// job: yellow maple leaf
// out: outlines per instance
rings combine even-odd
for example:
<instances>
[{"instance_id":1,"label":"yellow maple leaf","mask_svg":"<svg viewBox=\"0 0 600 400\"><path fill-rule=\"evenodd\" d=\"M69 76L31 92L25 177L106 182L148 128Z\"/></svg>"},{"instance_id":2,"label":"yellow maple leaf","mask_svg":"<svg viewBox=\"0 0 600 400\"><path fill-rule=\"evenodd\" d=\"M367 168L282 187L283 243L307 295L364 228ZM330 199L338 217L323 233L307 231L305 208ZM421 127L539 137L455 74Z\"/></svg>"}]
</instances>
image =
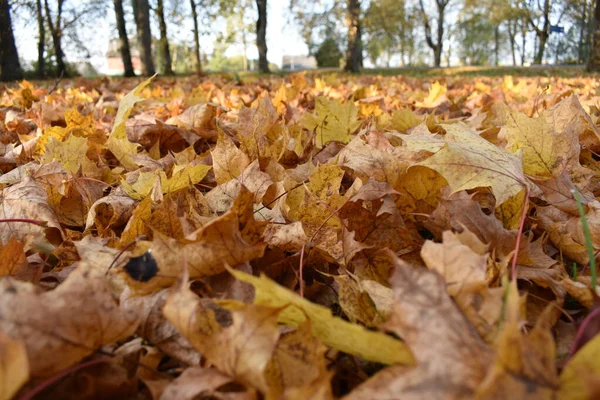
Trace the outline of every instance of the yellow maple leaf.
<instances>
[{"instance_id":1,"label":"yellow maple leaf","mask_svg":"<svg viewBox=\"0 0 600 400\"><path fill-rule=\"evenodd\" d=\"M175 165L172 175L169 178L163 170L157 172L151 171L140 172L138 179L134 183L130 184L123 180L121 185L125 192L131 197L137 200L141 200L149 195L154 187L157 179L160 178L160 182L163 194L174 192L178 190L187 188L200 182L212 167L200 164L194 165L189 164L184 166Z\"/></svg>"},{"instance_id":2,"label":"yellow maple leaf","mask_svg":"<svg viewBox=\"0 0 600 400\"><path fill-rule=\"evenodd\" d=\"M414 105L421 108L434 108L438 106L449 99L446 96L447 91L447 87L439 83L439 81L437 81L430 86L428 95L422 102L418 102Z\"/></svg>"},{"instance_id":3,"label":"yellow maple leaf","mask_svg":"<svg viewBox=\"0 0 600 400\"><path fill-rule=\"evenodd\" d=\"M46 150L46 146L50 139L54 138L59 141L64 141L66 137L72 134L73 135L86 138L92 136L95 132L95 121L92 112L88 115L83 115L78 112L77 109L70 109L65 112L65 120L67 125L66 127L54 126L46 128L43 133L38 139L36 143L35 154L44 154Z\"/></svg>"},{"instance_id":4,"label":"yellow maple leaf","mask_svg":"<svg viewBox=\"0 0 600 400\"><path fill-rule=\"evenodd\" d=\"M212 167L208 165L199 164L195 165L188 164L184 166L175 166L171 177L168 179L164 171L160 171L162 189L164 193L170 193L182 189L187 188L200 182Z\"/></svg>"},{"instance_id":5,"label":"yellow maple leaf","mask_svg":"<svg viewBox=\"0 0 600 400\"><path fill-rule=\"evenodd\" d=\"M121 182L121 186L126 193L133 199L140 200L148 196L152 190L154 186L155 182L159 175L155 172L152 171L148 172L140 172L137 180L133 184L128 183L123 179Z\"/></svg>"},{"instance_id":6,"label":"yellow maple leaf","mask_svg":"<svg viewBox=\"0 0 600 400\"><path fill-rule=\"evenodd\" d=\"M341 225L338 216L332 216L331 213L341 207L347 199L339 194L339 190L344 173L343 169L334 165L319 165L310 176L310 180L306 185L298 187L288 193L286 203L290 207L289 214L290 218L301 221L310 228L307 233L312 234L314 229L326 222L328 226L340 227Z\"/></svg>"},{"instance_id":7,"label":"yellow maple leaf","mask_svg":"<svg viewBox=\"0 0 600 400\"><path fill-rule=\"evenodd\" d=\"M88 149L88 144L86 138L70 135L66 140L62 142L53 137L51 137L46 145L46 150L40 161L43 163L49 163L55 160L69 173L74 174L78 172L83 167L84 176L86 171L90 172L97 168L87 157L86 153Z\"/></svg>"},{"instance_id":8,"label":"yellow maple leaf","mask_svg":"<svg viewBox=\"0 0 600 400\"><path fill-rule=\"evenodd\" d=\"M463 123L441 126L447 131L446 140L432 138L423 144L414 142L412 135L399 135L403 139L412 144L411 149L416 150L420 147L429 151L441 146L432 156L417 164L436 170L448 181L453 193L463 190L473 189L479 187L490 187L499 205L520 192L526 185L526 180L523 173L520 154L509 154L481 137L474 131Z\"/></svg>"},{"instance_id":9,"label":"yellow maple leaf","mask_svg":"<svg viewBox=\"0 0 600 400\"><path fill-rule=\"evenodd\" d=\"M561 174L565 169L568 159L568 154L571 143L568 137L563 133L554 131L543 115L537 118L530 118L520 112L511 112L508 116L507 123L501 131L508 141L507 150L514 153L521 150L523 158L523 171L529 176L538 180L545 180Z\"/></svg>"},{"instance_id":10,"label":"yellow maple leaf","mask_svg":"<svg viewBox=\"0 0 600 400\"><path fill-rule=\"evenodd\" d=\"M138 168L132 158L133 155L137 154L138 144L130 142L127 137L126 130L126 122L135 104L139 101L145 99L139 95L149 84L153 78L152 77L141 83L124 97L120 102L116 117L114 123L113 128L106 146L123 166L128 169L134 169Z\"/></svg>"},{"instance_id":11,"label":"yellow maple leaf","mask_svg":"<svg viewBox=\"0 0 600 400\"><path fill-rule=\"evenodd\" d=\"M315 131L316 135L317 147L321 147L331 141L339 141L347 144L353 138L352 134L362 124L358 119L358 109L351 101L343 104L338 100L321 97L317 97L315 107L316 115L312 114L304 114L301 118L301 122L304 128L310 131Z\"/></svg>"},{"instance_id":12,"label":"yellow maple leaf","mask_svg":"<svg viewBox=\"0 0 600 400\"><path fill-rule=\"evenodd\" d=\"M404 343L380 332L370 331L360 325L352 324L332 315L331 310L325 307L315 304L280 286L265 276L257 277L236 270L228 269L239 280L252 284L255 289L255 295L254 304L278 308L285 307L279 315L279 322L292 327L299 327L307 320L311 320L312 334L329 346L347 353L359 356L367 360L387 364L403 364L412 365L414 361L413 355Z\"/></svg>"}]
</instances>

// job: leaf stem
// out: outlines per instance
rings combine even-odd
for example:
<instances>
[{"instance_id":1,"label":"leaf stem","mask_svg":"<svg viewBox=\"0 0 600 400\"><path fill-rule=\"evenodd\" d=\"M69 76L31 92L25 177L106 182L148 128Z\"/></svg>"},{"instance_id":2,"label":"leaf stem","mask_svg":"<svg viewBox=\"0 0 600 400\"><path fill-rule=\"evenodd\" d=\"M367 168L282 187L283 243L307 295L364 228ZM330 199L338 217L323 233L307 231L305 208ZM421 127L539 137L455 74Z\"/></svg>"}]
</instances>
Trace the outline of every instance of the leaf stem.
<instances>
[{"instance_id":1,"label":"leaf stem","mask_svg":"<svg viewBox=\"0 0 600 400\"><path fill-rule=\"evenodd\" d=\"M46 221L35 220L31 219L19 218L13 218L9 219L0 219L0 223L27 223L35 225L46 228L48 227L48 225Z\"/></svg>"},{"instance_id":2,"label":"leaf stem","mask_svg":"<svg viewBox=\"0 0 600 400\"><path fill-rule=\"evenodd\" d=\"M47 379L22 396L19 400L30 400L43 391L61 379L72 373L87 367L90 366L110 361L110 359L106 358L98 358L82 363L78 364L67 369L58 374Z\"/></svg>"}]
</instances>

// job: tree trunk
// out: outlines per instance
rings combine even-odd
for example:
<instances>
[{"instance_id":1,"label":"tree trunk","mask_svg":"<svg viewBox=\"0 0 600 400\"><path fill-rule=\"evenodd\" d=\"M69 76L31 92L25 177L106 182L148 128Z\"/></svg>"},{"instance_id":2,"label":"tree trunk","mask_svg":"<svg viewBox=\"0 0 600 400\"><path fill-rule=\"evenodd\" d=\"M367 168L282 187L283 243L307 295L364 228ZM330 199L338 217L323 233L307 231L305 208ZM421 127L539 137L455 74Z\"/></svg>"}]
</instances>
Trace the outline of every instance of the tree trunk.
<instances>
[{"instance_id":1,"label":"tree trunk","mask_svg":"<svg viewBox=\"0 0 600 400\"><path fill-rule=\"evenodd\" d=\"M202 75L202 65L200 49L199 28L197 10L197 6L195 0L190 0L190 4L192 12L194 26L193 30L194 38L194 45L195 67L197 75Z\"/></svg>"},{"instance_id":2,"label":"tree trunk","mask_svg":"<svg viewBox=\"0 0 600 400\"><path fill-rule=\"evenodd\" d=\"M500 26L496 25L494 31L494 54L495 58L494 62L495 66L499 66L499 58L500 36L499 27Z\"/></svg>"},{"instance_id":3,"label":"tree trunk","mask_svg":"<svg viewBox=\"0 0 600 400\"><path fill-rule=\"evenodd\" d=\"M58 0L56 20L53 20L48 2L48 0L44 0L44 4L46 17L52 38L57 68L57 76L68 76L64 59L64 53L62 47L62 11L64 0Z\"/></svg>"},{"instance_id":4,"label":"tree trunk","mask_svg":"<svg viewBox=\"0 0 600 400\"><path fill-rule=\"evenodd\" d=\"M430 20L425 10L423 0L419 0L420 9L424 24L426 43L432 49L434 54L434 67L441 67L441 62L443 47L444 26L445 10L449 0L436 0L438 13L437 38L437 42L434 42L432 36ZM450 60L449 56L448 60Z\"/></svg>"},{"instance_id":5,"label":"tree trunk","mask_svg":"<svg viewBox=\"0 0 600 400\"><path fill-rule=\"evenodd\" d=\"M135 75L134 69L132 63L130 48L127 34L126 25L122 0L113 0L116 19L117 28L119 36L119 48L124 68L124 77L134 77Z\"/></svg>"},{"instance_id":6,"label":"tree trunk","mask_svg":"<svg viewBox=\"0 0 600 400\"><path fill-rule=\"evenodd\" d=\"M159 29L160 33L159 48L160 60L161 64L160 68L162 74L167 75L173 75L171 54L170 53L168 38L167 33L167 27L164 14L164 5L163 0L157 0L156 14L159 22Z\"/></svg>"},{"instance_id":7,"label":"tree trunk","mask_svg":"<svg viewBox=\"0 0 600 400\"><path fill-rule=\"evenodd\" d=\"M142 68L143 75L148 76L154 75L155 73L154 65L152 57L152 40L150 28L149 5L147 0L132 0L137 31L137 38Z\"/></svg>"},{"instance_id":8,"label":"tree trunk","mask_svg":"<svg viewBox=\"0 0 600 400\"><path fill-rule=\"evenodd\" d=\"M5 81L17 80L22 79L22 70L20 66L17 49L15 43L10 12L10 5L8 0L0 0L0 80Z\"/></svg>"},{"instance_id":9,"label":"tree trunk","mask_svg":"<svg viewBox=\"0 0 600 400\"><path fill-rule=\"evenodd\" d=\"M516 27L513 27L513 20L508 20L507 23L507 29L511 48L512 64L514 68L517 65L516 56L515 42L516 36Z\"/></svg>"},{"instance_id":10,"label":"tree trunk","mask_svg":"<svg viewBox=\"0 0 600 400\"><path fill-rule=\"evenodd\" d=\"M434 47L433 52L434 50L434 66L438 68L441 67L442 49L441 43L440 45L439 43Z\"/></svg>"},{"instance_id":11,"label":"tree trunk","mask_svg":"<svg viewBox=\"0 0 600 400\"><path fill-rule=\"evenodd\" d=\"M581 24L579 37L578 50L578 58L580 63L584 63L585 53L585 36L587 17L587 7L588 3L587 0L583 2L581 17Z\"/></svg>"},{"instance_id":12,"label":"tree trunk","mask_svg":"<svg viewBox=\"0 0 600 400\"><path fill-rule=\"evenodd\" d=\"M526 52L527 37L527 33L526 29L525 22L522 22L521 25L521 55L521 66L524 66L525 62Z\"/></svg>"},{"instance_id":13,"label":"tree trunk","mask_svg":"<svg viewBox=\"0 0 600 400\"><path fill-rule=\"evenodd\" d=\"M260 72L265 73L270 73L270 71L267 56L266 31L267 25L267 0L256 0L257 7L258 11L258 17L256 26L257 34L257 45L259 56L259 60L258 60Z\"/></svg>"},{"instance_id":14,"label":"tree trunk","mask_svg":"<svg viewBox=\"0 0 600 400\"><path fill-rule=\"evenodd\" d=\"M38 55L37 74L38 78L43 79L45 76L45 28L44 21L43 8L41 0L36 0L36 12L38 27Z\"/></svg>"},{"instance_id":15,"label":"tree trunk","mask_svg":"<svg viewBox=\"0 0 600 400\"><path fill-rule=\"evenodd\" d=\"M600 0L596 0L595 3L593 16L592 41L592 45L590 50L590 54L587 68L590 71L600 71Z\"/></svg>"},{"instance_id":16,"label":"tree trunk","mask_svg":"<svg viewBox=\"0 0 600 400\"><path fill-rule=\"evenodd\" d=\"M360 20L360 0L348 0L347 4L348 32L348 46L346 54L346 61L345 70L349 72L356 73L360 71L362 56L362 46Z\"/></svg>"},{"instance_id":17,"label":"tree trunk","mask_svg":"<svg viewBox=\"0 0 600 400\"><path fill-rule=\"evenodd\" d=\"M543 31L538 37L538 46L536 54L534 61L534 64L542 64L545 48L546 43L548 38L548 34L545 34Z\"/></svg>"},{"instance_id":18,"label":"tree trunk","mask_svg":"<svg viewBox=\"0 0 600 400\"><path fill-rule=\"evenodd\" d=\"M435 50L434 48L434 59L436 68L441 66L441 62L443 47L444 32L445 8L447 3L444 1L437 1L438 9L438 14L437 37L437 45ZM448 57L448 64L450 61L450 54Z\"/></svg>"},{"instance_id":19,"label":"tree trunk","mask_svg":"<svg viewBox=\"0 0 600 400\"><path fill-rule=\"evenodd\" d=\"M541 28L538 27L530 16L527 17L530 24L536 34L536 38L537 44L536 49L536 54L534 60L534 64L542 64L546 44L549 37L550 31L550 13L551 9L550 4L550 0L544 0L544 6L542 14L543 20L543 24Z\"/></svg>"}]
</instances>

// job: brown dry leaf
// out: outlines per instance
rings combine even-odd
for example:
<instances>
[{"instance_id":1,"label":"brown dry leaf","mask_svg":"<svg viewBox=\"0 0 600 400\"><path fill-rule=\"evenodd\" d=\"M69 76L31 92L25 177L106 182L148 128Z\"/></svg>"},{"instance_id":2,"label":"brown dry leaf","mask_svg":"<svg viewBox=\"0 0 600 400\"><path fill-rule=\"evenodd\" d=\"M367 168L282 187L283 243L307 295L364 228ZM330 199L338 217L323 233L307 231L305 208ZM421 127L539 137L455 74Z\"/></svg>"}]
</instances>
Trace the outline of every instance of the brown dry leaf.
<instances>
[{"instance_id":1,"label":"brown dry leaf","mask_svg":"<svg viewBox=\"0 0 600 400\"><path fill-rule=\"evenodd\" d=\"M362 132L352 139L338 154L338 161L339 165L352 169L356 175L364 181L371 179L381 182L387 182L394 186L410 164L400 157L396 157L394 153L397 152L384 135L376 131L370 131L366 132Z\"/></svg>"},{"instance_id":2,"label":"brown dry leaf","mask_svg":"<svg viewBox=\"0 0 600 400\"><path fill-rule=\"evenodd\" d=\"M484 399L502 399L514 395L518 398L547 399L553 399L555 390L558 384L555 362L555 346L548 319L553 308L553 304L548 307L534 328L526 336L521 330L521 302L515 280L506 287L505 310L503 326L495 342L496 358L485 380L478 389L478 397Z\"/></svg>"},{"instance_id":3,"label":"brown dry leaf","mask_svg":"<svg viewBox=\"0 0 600 400\"><path fill-rule=\"evenodd\" d=\"M182 240L177 240L155 231L152 242L138 242L139 250L129 266L125 268L128 285L138 294L146 294L173 285L186 269L191 278L199 278L218 274L224 271L226 265L235 266L262 256L266 245L262 240L265 223L256 221L253 216L253 195L242 186L239 195L231 209L221 216L211 221Z\"/></svg>"},{"instance_id":4,"label":"brown dry leaf","mask_svg":"<svg viewBox=\"0 0 600 400\"><path fill-rule=\"evenodd\" d=\"M268 392L268 384L265 378L265 372L279 338L279 332L277 321L280 308L251 305L246 305L236 311L228 311L209 301L203 301L184 286L169 295L163 309L164 315L192 344L209 362L222 372L243 383L264 393Z\"/></svg>"},{"instance_id":5,"label":"brown dry leaf","mask_svg":"<svg viewBox=\"0 0 600 400\"><path fill-rule=\"evenodd\" d=\"M429 168L419 166L415 166L408 169L407 173L403 176L396 187L401 196L398 202L398 206L402 211L409 212L429 213L435 209L439 202L441 189L448 185L447 181L436 171Z\"/></svg>"},{"instance_id":6,"label":"brown dry leaf","mask_svg":"<svg viewBox=\"0 0 600 400\"><path fill-rule=\"evenodd\" d=\"M199 365L201 356L184 336L178 331L174 325L167 320L163 314L163 309L170 290L164 289L152 294L144 296L132 296L128 290L124 291L120 299L122 308L127 311L139 316L140 322L136 332L139 336L143 338L166 354L180 361L189 366Z\"/></svg>"},{"instance_id":7,"label":"brown dry leaf","mask_svg":"<svg viewBox=\"0 0 600 400\"><path fill-rule=\"evenodd\" d=\"M327 371L325 356L326 347L316 338L312 336L310 322L307 321L295 330L286 333L282 333L266 371L266 375L270 390L266 398L277 399L283 398L288 399L334 399L331 391L330 378L331 374Z\"/></svg>"},{"instance_id":8,"label":"brown dry leaf","mask_svg":"<svg viewBox=\"0 0 600 400\"><path fill-rule=\"evenodd\" d=\"M268 246L272 248L279 248L285 251L293 252L298 251L302 248L302 246L308 244L309 238L305 233L302 227L302 223L298 221L288 224L271 224L266 227L264 234L264 239Z\"/></svg>"},{"instance_id":9,"label":"brown dry leaf","mask_svg":"<svg viewBox=\"0 0 600 400\"><path fill-rule=\"evenodd\" d=\"M543 115L553 129L557 132L563 132L574 143L573 152L578 155L579 153L579 143L582 147L593 148L598 145L600 138L600 131L590 116L585 111L576 95L571 95L550 108L544 111ZM578 161L575 156L571 161L571 168L575 166Z\"/></svg>"},{"instance_id":10,"label":"brown dry leaf","mask_svg":"<svg viewBox=\"0 0 600 400\"><path fill-rule=\"evenodd\" d=\"M487 287L486 280L487 254L482 255L475 252L468 246L462 243L458 235L450 231L443 232L443 243L435 243L431 241L426 241L421 250L421 256L428 268L437 271L444 279L447 285L446 289L449 294L454 297L463 292L477 292Z\"/></svg>"},{"instance_id":11,"label":"brown dry leaf","mask_svg":"<svg viewBox=\"0 0 600 400\"><path fill-rule=\"evenodd\" d=\"M25 253L25 246L23 242L15 238L11 238L7 243L0 248L0 276L10 275L11 276L18 276L28 265Z\"/></svg>"},{"instance_id":12,"label":"brown dry leaf","mask_svg":"<svg viewBox=\"0 0 600 400\"><path fill-rule=\"evenodd\" d=\"M339 286L338 297L340 305L352 323L358 321L368 326L377 326L383 322L382 316L378 311L375 303L371 298L368 292L362 288L361 282L351 275L342 275L333 277Z\"/></svg>"},{"instance_id":13,"label":"brown dry leaf","mask_svg":"<svg viewBox=\"0 0 600 400\"><path fill-rule=\"evenodd\" d=\"M321 225L328 226L338 229L341 227L341 223L335 213L347 200L345 197L340 195L339 191L344 172L340 167L333 165L319 165L310 176L310 181L306 184L288 192L286 198L286 205L288 208L288 217L294 221L302 221L304 229L307 235L313 235Z\"/></svg>"},{"instance_id":14,"label":"brown dry leaf","mask_svg":"<svg viewBox=\"0 0 600 400\"><path fill-rule=\"evenodd\" d=\"M44 224L49 227L58 229L62 234L62 229L54 210L49 206L46 190L31 177L25 177L21 182L9 187L4 188L0 194L0 219L21 219L37 221ZM23 222L3 222L0 231L0 242L5 243L12 237L19 238L24 238L29 235L36 235L44 232L46 228L34 224Z\"/></svg>"},{"instance_id":15,"label":"brown dry leaf","mask_svg":"<svg viewBox=\"0 0 600 400\"><path fill-rule=\"evenodd\" d=\"M242 151L236 147L232 139L227 136L220 128L219 131L217 145L211 152L213 163L213 168L215 175L215 179L218 184L222 184L241 175L242 171L250 164L250 158Z\"/></svg>"},{"instance_id":16,"label":"brown dry leaf","mask_svg":"<svg viewBox=\"0 0 600 400\"><path fill-rule=\"evenodd\" d=\"M168 120L167 123L183 128L190 129L204 129L211 128L212 124L214 127L214 119L217 115L217 111L222 108L218 104L210 103L205 103L201 104L197 104L188 108L181 114Z\"/></svg>"},{"instance_id":17,"label":"brown dry leaf","mask_svg":"<svg viewBox=\"0 0 600 400\"><path fill-rule=\"evenodd\" d=\"M254 194L254 203L261 203L265 195L273 183L271 177L266 173L261 171L259 161L255 160L246 167L238 177L232 178L226 182L218 186L206 194L206 201L213 211L219 213L224 212L232 207L233 200L237 198L242 186L246 187L248 190Z\"/></svg>"},{"instance_id":18,"label":"brown dry leaf","mask_svg":"<svg viewBox=\"0 0 600 400\"><path fill-rule=\"evenodd\" d=\"M437 237L442 237L443 232L450 229L461 232L466 229L476 235L479 240L490 247L489 251L497 258L501 260L507 260L516 247L517 230L505 230L501 222L492 215L486 215L479 204L468 195L458 193L449 200L442 200L438 207L423 225ZM547 282L552 279L559 279L561 275L560 271L551 269L557 262L544 253L542 246L543 238L533 242L529 238L521 241L517 261L519 274L526 273L524 278L531 279L537 278Z\"/></svg>"},{"instance_id":19,"label":"brown dry leaf","mask_svg":"<svg viewBox=\"0 0 600 400\"><path fill-rule=\"evenodd\" d=\"M209 398L226 398L232 400L256 400L258 395L252 390L245 390L228 384L234 383L232 378L212 368L191 367L187 369L178 377L167 386L160 397L160 400L189 400ZM227 386L233 386L232 390L227 390Z\"/></svg>"},{"instance_id":20,"label":"brown dry leaf","mask_svg":"<svg viewBox=\"0 0 600 400\"><path fill-rule=\"evenodd\" d=\"M545 229L550 240L567 256L585 266L589 261L586 245L586 241L579 215L574 215L568 214L552 206L538 207L536 213L541 228ZM587 204L587 210L585 216L589 226L592 244L594 248L594 252L600 251L600 202L594 201Z\"/></svg>"},{"instance_id":21,"label":"brown dry leaf","mask_svg":"<svg viewBox=\"0 0 600 400\"><path fill-rule=\"evenodd\" d=\"M136 201L123 193L119 194L115 193L100 199L92 205L87 216L85 228L87 231L94 227L100 236L107 235L112 230L126 225L129 220L136 205Z\"/></svg>"},{"instance_id":22,"label":"brown dry leaf","mask_svg":"<svg viewBox=\"0 0 600 400\"><path fill-rule=\"evenodd\" d=\"M29 379L29 367L26 349L23 343L19 340L15 340L0 331L0 400L10 400Z\"/></svg>"},{"instance_id":23,"label":"brown dry leaf","mask_svg":"<svg viewBox=\"0 0 600 400\"><path fill-rule=\"evenodd\" d=\"M57 289L43 293L37 293L33 285L20 282L5 277L0 283L0 330L12 338L22 340L26 347L32 377L38 377L52 375L76 363L100 347L126 338L134 333L139 321L135 314L120 309L110 291L105 277L79 266Z\"/></svg>"},{"instance_id":24,"label":"brown dry leaf","mask_svg":"<svg viewBox=\"0 0 600 400\"><path fill-rule=\"evenodd\" d=\"M368 380L345 397L346 400L371 399L421 399L426 398L447 399L472 397L485 376L488 366L493 359L493 352L480 338L446 293L445 284L437 273L407 264L389 253L389 257L393 260L395 271L392 281L395 297L394 307L390 318L385 325L388 330L403 338L414 353L418 365L413 368L392 367L383 370Z\"/></svg>"},{"instance_id":25,"label":"brown dry leaf","mask_svg":"<svg viewBox=\"0 0 600 400\"><path fill-rule=\"evenodd\" d=\"M271 101L269 95L257 101L256 107L251 108L243 107L239 112L239 120L237 126L237 137L240 142L242 151L252 159L261 158L271 158L277 161L281 158L287 145L287 137L282 125L279 121L279 117L276 110Z\"/></svg>"}]
</instances>

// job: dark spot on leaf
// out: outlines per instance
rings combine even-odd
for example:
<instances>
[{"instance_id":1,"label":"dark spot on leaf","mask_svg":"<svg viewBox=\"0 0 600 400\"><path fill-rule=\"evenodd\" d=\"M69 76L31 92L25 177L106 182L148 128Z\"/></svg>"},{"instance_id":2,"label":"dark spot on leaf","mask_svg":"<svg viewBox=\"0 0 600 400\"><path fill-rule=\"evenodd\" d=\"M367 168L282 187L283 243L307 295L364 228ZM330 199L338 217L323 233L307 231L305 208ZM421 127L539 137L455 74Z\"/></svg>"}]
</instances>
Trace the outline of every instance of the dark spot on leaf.
<instances>
[{"instance_id":1,"label":"dark spot on leaf","mask_svg":"<svg viewBox=\"0 0 600 400\"><path fill-rule=\"evenodd\" d=\"M435 236L433 234L433 233L426 229L419 229L418 232L421 237L426 240L434 240L435 238Z\"/></svg>"},{"instance_id":2,"label":"dark spot on leaf","mask_svg":"<svg viewBox=\"0 0 600 400\"><path fill-rule=\"evenodd\" d=\"M149 252L147 252L138 257L131 258L127 264L125 265L124 269L131 278L137 281L144 282L148 281L157 275L158 269L156 261Z\"/></svg>"}]
</instances>

